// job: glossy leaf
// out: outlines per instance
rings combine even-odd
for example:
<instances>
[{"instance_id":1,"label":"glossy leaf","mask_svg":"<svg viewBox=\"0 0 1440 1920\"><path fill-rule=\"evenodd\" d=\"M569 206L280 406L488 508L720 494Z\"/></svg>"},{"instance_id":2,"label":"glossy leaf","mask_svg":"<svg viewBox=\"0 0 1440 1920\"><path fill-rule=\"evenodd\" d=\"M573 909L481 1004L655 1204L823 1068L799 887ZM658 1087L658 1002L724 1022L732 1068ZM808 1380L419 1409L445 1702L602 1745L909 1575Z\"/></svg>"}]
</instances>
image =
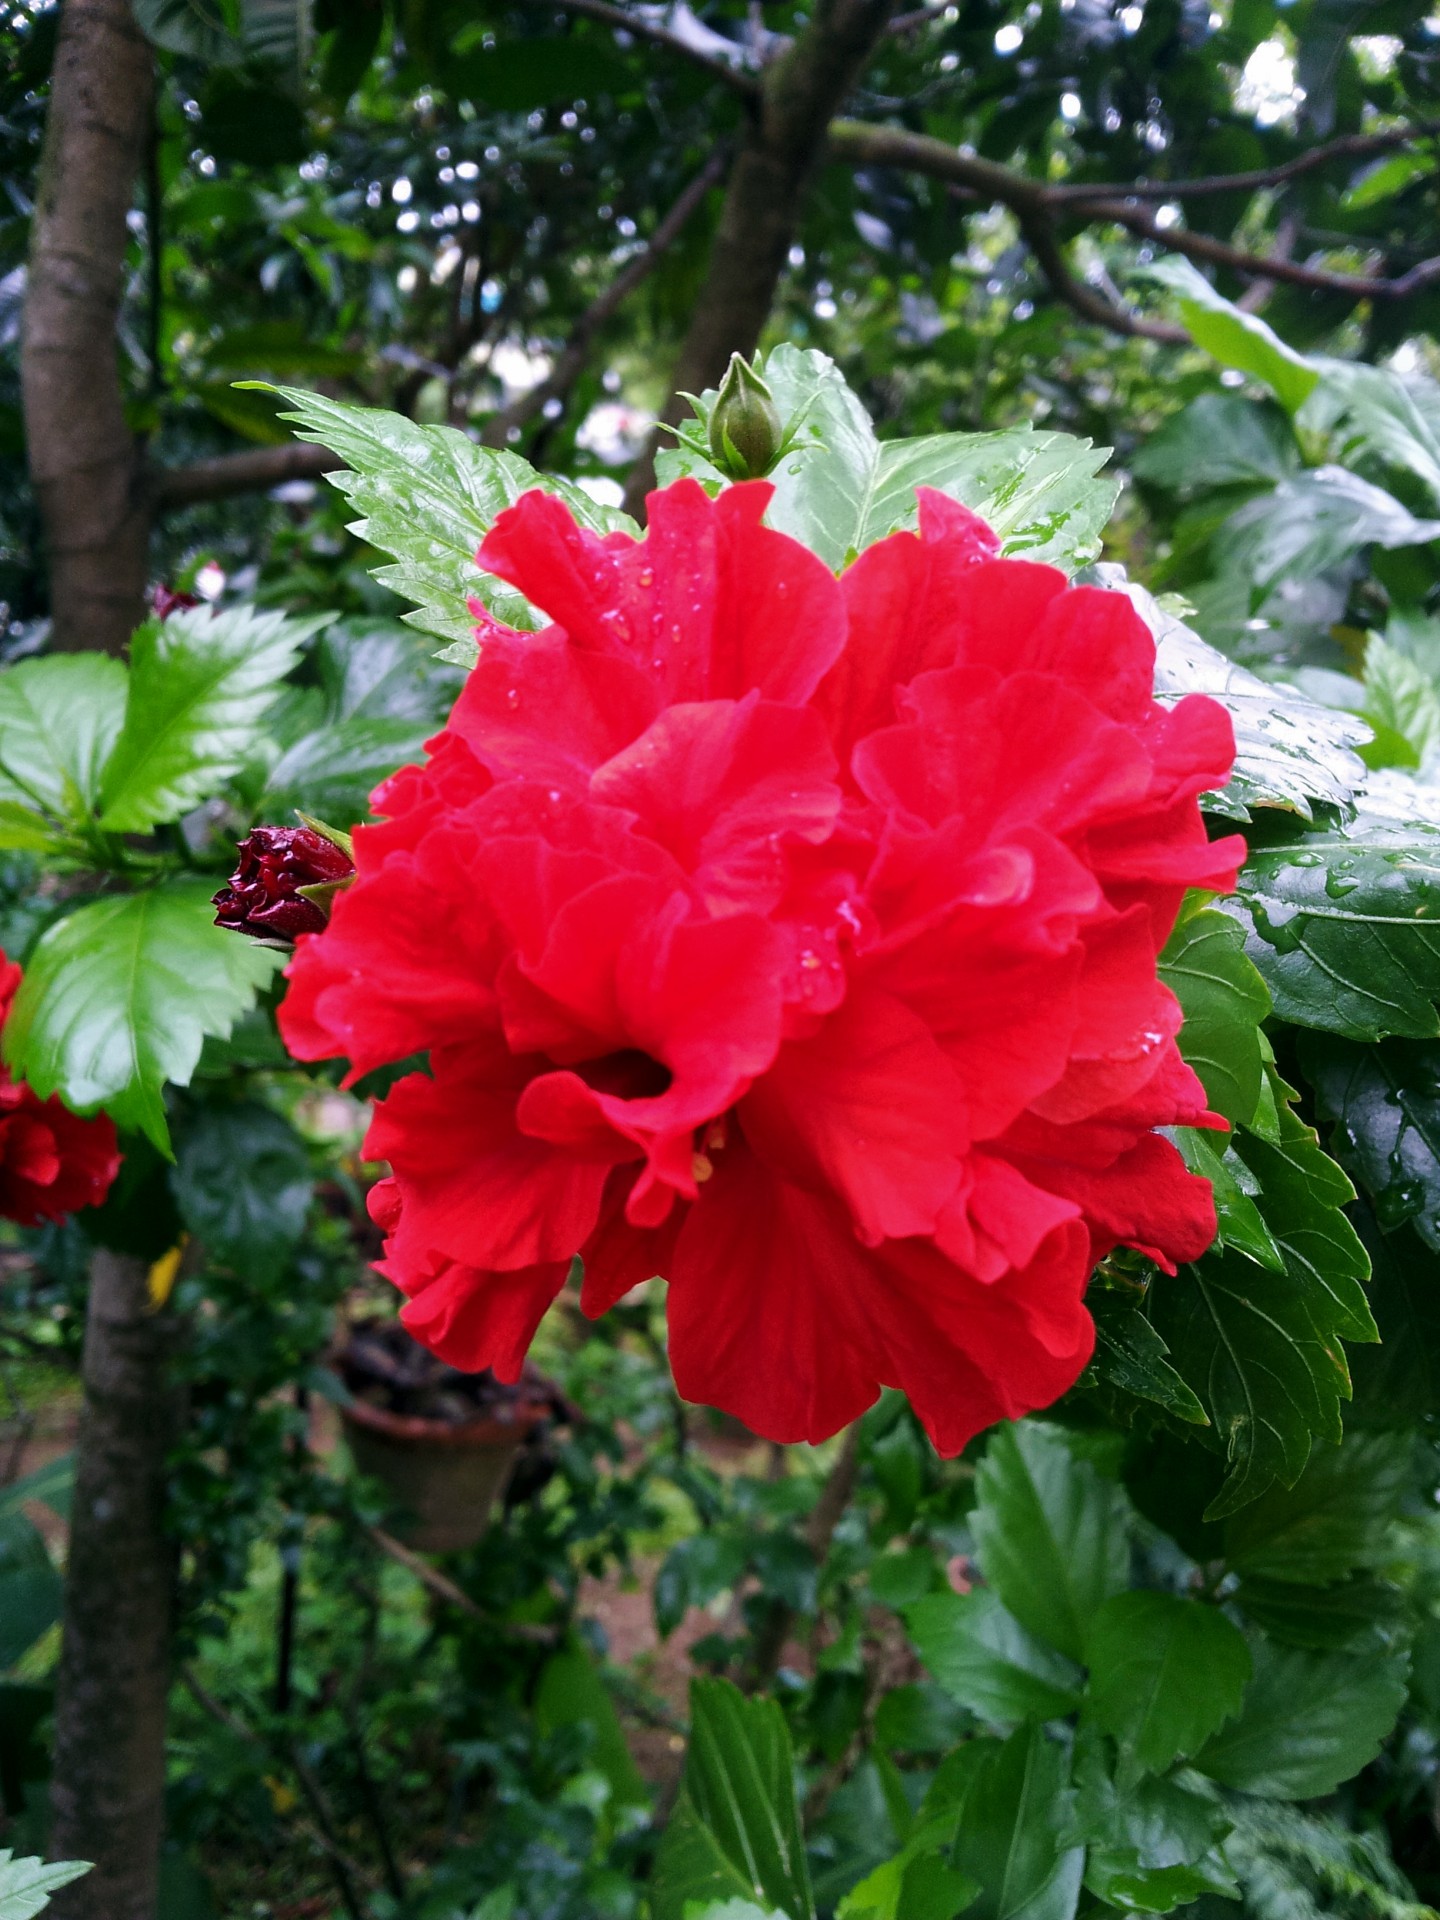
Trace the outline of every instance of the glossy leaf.
<instances>
[{"instance_id":1,"label":"glossy leaf","mask_svg":"<svg viewBox=\"0 0 1440 1920\"><path fill-rule=\"evenodd\" d=\"M1240 572L1254 587L1267 588L1287 577L1323 572L1343 565L1364 547L1401 548L1425 544L1440 537L1440 521L1417 517L1390 493L1343 467L1328 464L1283 480L1271 491L1237 510L1225 524L1223 539L1227 566Z\"/></svg>"},{"instance_id":2,"label":"glossy leaf","mask_svg":"<svg viewBox=\"0 0 1440 1920\"><path fill-rule=\"evenodd\" d=\"M9 1848L0 1850L0 1920L32 1920L47 1907L52 1893L78 1879L92 1870L91 1863L82 1861L46 1862L34 1856L15 1859Z\"/></svg>"},{"instance_id":3,"label":"glossy leaf","mask_svg":"<svg viewBox=\"0 0 1440 1920\"><path fill-rule=\"evenodd\" d=\"M1080 1669L1029 1634L988 1588L979 1588L963 1596L947 1590L929 1595L907 1608L904 1615L908 1635L931 1677L942 1690L988 1723L1006 1725L1029 1719L1047 1720L1062 1717L1079 1705Z\"/></svg>"},{"instance_id":4,"label":"glossy leaf","mask_svg":"<svg viewBox=\"0 0 1440 1920\"><path fill-rule=\"evenodd\" d=\"M769 354L762 369L784 424L803 419L797 447L769 474L777 492L766 516L769 524L803 541L837 570L854 554L896 529L917 525L916 486L929 486L960 500L993 525L1007 553L1070 567L1096 558L1119 483L1098 476L1109 452L1067 435L1018 428L985 434L944 434L881 443L862 405L826 355L786 344ZM662 452L657 467L662 484L688 473L713 483L724 478L710 461L683 444ZM701 397L706 418L718 395L713 389Z\"/></svg>"},{"instance_id":5,"label":"glossy leaf","mask_svg":"<svg viewBox=\"0 0 1440 1920\"><path fill-rule=\"evenodd\" d=\"M421 759L424 742L436 730L433 722L369 716L361 714L308 731L286 748L269 773L257 810L265 818L284 818L296 810L347 826L368 817L371 792L400 766Z\"/></svg>"},{"instance_id":6,"label":"glossy leaf","mask_svg":"<svg viewBox=\"0 0 1440 1920\"><path fill-rule=\"evenodd\" d=\"M103 772L100 793L101 825L114 832L139 832L179 816L210 796L220 782L240 768L255 745L261 720L306 638L326 621L326 616L300 621L246 607L214 612L204 606L146 622L134 635L124 725Z\"/></svg>"},{"instance_id":7,"label":"glossy leaf","mask_svg":"<svg viewBox=\"0 0 1440 1920\"><path fill-rule=\"evenodd\" d=\"M1366 811L1347 826L1333 826L1291 842L1255 848L1240 875L1237 899L1248 923L1247 951L1265 980L1280 1019L1366 1041L1394 1035L1423 1038L1440 1034L1434 1001L1440 994L1440 829L1419 820L1408 826Z\"/></svg>"},{"instance_id":8,"label":"glossy leaf","mask_svg":"<svg viewBox=\"0 0 1440 1920\"><path fill-rule=\"evenodd\" d=\"M280 1114L254 1100L201 1106L188 1117L171 1177L172 1192L186 1228L200 1239L215 1256L255 1282L275 1277L303 1233L314 1187L304 1141Z\"/></svg>"},{"instance_id":9,"label":"glossy leaf","mask_svg":"<svg viewBox=\"0 0 1440 1920\"><path fill-rule=\"evenodd\" d=\"M1372 635L1366 649L1363 715L1376 731L1377 740L1396 743L1382 761L1373 750L1366 756L1371 763L1418 767L1440 751L1440 691L1427 673L1413 660Z\"/></svg>"},{"instance_id":10,"label":"glossy leaf","mask_svg":"<svg viewBox=\"0 0 1440 1920\"><path fill-rule=\"evenodd\" d=\"M1267 1226L1259 1204L1260 1184L1230 1140L1206 1130L1177 1128L1172 1135L1189 1169L1210 1181L1218 1220L1215 1246L1238 1251L1273 1271L1284 1271L1284 1256Z\"/></svg>"},{"instance_id":11,"label":"glossy leaf","mask_svg":"<svg viewBox=\"0 0 1440 1920\"><path fill-rule=\"evenodd\" d=\"M148 891L88 902L49 929L35 948L3 1033L4 1058L13 1073L26 1079L44 1097L56 1092L78 1111L108 1110L121 1127L144 1132L167 1154L170 1146L161 1089L167 1081L187 1085L207 1034L224 1035L276 970L284 956L214 926L208 881L174 880Z\"/></svg>"},{"instance_id":12,"label":"glossy leaf","mask_svg":"<svg viewBox=\"0 0 1440 1920\"><path fill-rule=\"evenodd\" d=\"M1347 807L1365 776L1365 766L1354 749L1369 738L1370 730L1356 715L1324 706L1295 689L1262 680L1217 651L1138 586L1112 574L1109 581L1125 590L1157 638L1155 696L1167 705L1190 693L1203 693L1217 700L1231 715L1236 741L1234 772L1219 801L1221 809L1244 819L1251 808L1280 807L1310 819L1317 801L1331 807Z\"/></svg>"},{"instance_id":13,"label":"glossy leaf","mask_svg":"<svg viewBox=\"0 0 1440 1920\"><path fill-rule=\"evenodd\" d=\"M1109 1742L1084 1725L1076 1741L1074 1819L1068 1838L1087 1842L1085 1886L1101 1900L1126 1912L1166 1913L1206 1892L1233 1895L1236 1887L1218 1845L1230 1825L1215 1802L1172 1778L1134 1777L1121 1786L1110 1763Z\"/></svg>"},{"instance_id":14,"label":"glossy leaf","mask_svg":"<svg viewBox=\"0 0 1440 1920\"><path fill-rule=\"evenodd\" d=\"M783 1715L775 1701L746 1698L726 1680L696 1679L691 1685L691 1731L681 1796L661 1843L650 1897L656 1920L684 1920L687 1902L742 1898L781 1912L791 1920L813 1920L814 1905L795 1795L793 1753Z\"/></svg>"},{"instance_id":15,"label":"glossy leaf","mask_svg":"<svg viewBox=\"0 0 1440 1920\"><path fill-rule=\"evenodd\" d=\"M1090 1678L1085 1707L1086 1718L1117 1741L1124 1766L1137 1773L1159 1773L1195 1751L1239 1710L1252 1665L1244 1637L1215 1607L1160 1592L1134 1591L1115 1595L1100 1608L1091 1623L1086 1645Z\"/></svg>"},{"instance_id":16,"label":"glossy leaf","mask_svg":"<svg viewBox=\"0 0 1440 1920\"><path fill-rule=\"evenodd\" d=\"M952 1840L954 1817L941 1817L919 1826L897 1855L877 1866L843 1898L836 1909L836 1920L951 1920L970 1906L980 1890L974 1881L955 1871L942 1856Z\"/></svg>"},{"instance_id":17,"label":"glossy leaf","mask_svg":"<svg viewBox=\"0 0 1440 1920\"><path fill-rule=\"evenodd\" d=\"M1348 1181L1289 1106L1281 1104L1276 1142L1243 1133L1235 1144L1262 1189L1265 1224L1285 1261L1284 1273L1268 1272L1231 1252L1215 1251L1174 1278L1158 1277L1151 1290L1151 1314L1184 1378L1195 1388L1225 1448L1231 1474L1209 1513L1213 1519L1232 1512L1277 1480L1291 1486L1306 1466L1312 1437L1340 1440L1340 1403L1351 1394L1342 1340L1370 1341L1378 1337L1363 1286L1369 1259L1343 1209L1354 1193Z\"/></svg>"},{"instance_id":18,"label":"glossy leaf","mask_svg":"<svg viewBox=\"0 0 1440 1920\"><path fill-rule=\"evenodd\" d=\"M1075 1457L1059 1429L1029 1420L997 1428L976 1475L977 1504L971 1521L985 1578L1009 1611L1028 1632L1074 1661L1082 1661L1089 1623L1104 1601L1125 1586L1130 1557L1124 1496L1088 1463Z\"/></svg>"},{"instance_id":19,"label":"glossy leaf","mask_svg":"<svg viewBox=\"0 0 1440 1920\"><path fill-rule=\"evenodd\" d=\"M63 1581L51 1560L40 1532L22 1512L12 1511L0 1518L0 1672L11 1668L43 1634L60 1620L63 1603Z\"/></svg>"},{"instance_id":20,"label":"glossy leaf","mask_svg":"<svg viewBox=\"0 0 1440 1920\"><path fill-rule=\"evenodd\" d=\"M59 654L21 661L0 673L0 796L6 803L2 825L13 833L24 829L24 810L33 807L60 822L78 822L88 814L98 800L101 771L122 729L128 676L122 663L101 654Z\"/></svg>"},{"instance_id":21,"label":"glossy leaf","mask_svg":"<svg viewBox=\"0 0 1440 1920\"><path fill-rule=\"evenodd\" d=\"M1023 1726L988 1754L964 1800L951 1859L953 1867L982 1888L968 1912L979 1920L1072 1920L1078 1900L1085 1856L1083 1846L1061 1844L1069 1795L1070 1754L1066 1745L1050 1740L1038 1724Z\"/></svg>"},{"instance_id":22,"label":"glossy leaf","mask_svg":"<svg viewBox=\"0 0 1440 1920\"><path fill-rule=\"evenodd\" d=\"M1148 277L1164 284L1178 297L1180 317L1196 344L1225 365L1249 374L1265 383L1292 415L1303 404L1320 379L1319 369L1287 345L1262 318L1241 310L1219 293L1188 260L1172 256L1145 270Z\"/></svg>"},{"instance_id":23,"label":"glossy leaf","mask_svg":"<svg viewBox=\"0 0 1440 1920\"><path fill-rule=\"evenodd\" d=\"M539 486L560 496L580 523L597 531L636 530L624 514L598 505L574 483L541 475L516 454L480 447L456 429L419 425L397 414L344 404L304 390L284 387L276 389L293 410L284 417L299 424L299 437L331 448L347 465L328 477L358 514L351 530L394 558L395 564L378 569L375 577L415 607L407 622L473 652L473 620L466 602L477 596L501 622L528 629L544 623L519 593L475 567L474 555L497 515L527 491Z\"/></svg>"},{"instance_id":24,"label":"glossy leaf","mask_svg":"<svg viewBox=\"0 0 1440 1920\"><path fill-rule=\"evenodd\" d=\"M1276 1641L1309 1650L1363 1653L1383 1652L1406 1632L1407 1598L1398 1587L1363 1575L1326 1586L1303 1586L1292 1581L1245 1576L1234 1589L1234 1601L1248 1619Z\"/></svg>"},{"instance_id":25,"label":"glossy leaf","mask_svg":"<svg viewBox=\"0 0 1440 1920\"><path fill-rule=\"evenodd\" d=\"M1300 462L1293 435L1281 416L1231 392L1206 392L1167 420L1139 446L1130 466L1139 479L1184 496L1216 488L1243 485L1272 486L1295 470Z\"/></svg>"},{"instance_id":26,"label":"glossy leaf","mask_svg":"<svg viewBox=\"0 0 1440 1920\"><path fill-rule=\"evenodd\" d=\"M1415 1478L1410 1435L1350 1433L1341 1446L1317 1445L1299 1481L1292 1488L1275 1487L1229 1519L1225 1532L1225 1557L1232 1568L1243 1574L1306 1584L1323 1584L1343 1578L1357 1568L1375 1566L1384 1556L1387 1532Z\"/></svg>"},{"instance_id":27,"label":"glossy leaf","mask_svg":"<svg viewBox=\"0 0 1440 1920\"><path fill-rule=\"evenodd\" d=\"M1315 1654L1261 1643L1254 1647L1255 1670L1240 1715L1208 1743L1194 1762L1200 1770L1226 1786L1279 1799L1307 1799L1326 1795L1370 1762L1393 1727L1405 1698L1407 1663L1403 1654L1378 1658Z\"/></svg>"},{"instance_id":28,"label":"glossy leaf","mask_svg":"<svg viewBox=\"0 0 1440 1920\"><path fill-rule=\"evenodd\" d=\"M1095 1350L1091 1367L1096 1380L1135 1397L1152 1402L1182 1421L1203 1426L1208 1419L1198 1398L1169 1361L1169 1349L1145 1313L1123 1294L1092 1288L1087 1300L1095 1326Z\"/></svg>"},{"instance_id":29,"label":"glossy leaf","mask_svg":"<svg viewBox=\"0 0 1440 1920\"><path fill-rule=\"evenodd\" d=\"M1338 1157L1371 1197L1380 1225L1388 1231L1408 1221L1428 1246L1440 1252L1440 1043L1389 1041L1366 1047L1333 1035L1301 1035L1300 1056L1305 1074L1315 1091L1318 1111L1333 1127L1332 1141Z\"/></svg>"},{"instance_id":30,"label":"glossy leaf","mask_svg":"<svg viewBox=\"0 0 1440 1920\"><path fill-rule=\"evenodd\" d=\"M1223 913L1203 908L1180 919L1160 958L1160 975L1180 1001L1185 1021L1180 1037L1181 1053L1202 1080L1209 1105L1236 1126L1250 1123L1259 1100L1263 1073L1263 1054L1259 1028L1270 1012L1270 996L1259 973L1245 955L1244 930Z\"/></svg>"}]
</instances>

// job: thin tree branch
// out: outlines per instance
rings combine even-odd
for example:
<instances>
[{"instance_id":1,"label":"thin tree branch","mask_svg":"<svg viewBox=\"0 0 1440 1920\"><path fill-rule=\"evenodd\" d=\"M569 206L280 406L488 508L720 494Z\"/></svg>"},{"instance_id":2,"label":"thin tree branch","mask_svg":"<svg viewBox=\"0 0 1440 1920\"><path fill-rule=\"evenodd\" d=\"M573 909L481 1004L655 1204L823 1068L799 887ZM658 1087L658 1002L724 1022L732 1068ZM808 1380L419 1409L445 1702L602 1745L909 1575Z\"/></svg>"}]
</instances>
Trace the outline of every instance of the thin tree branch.
<instances>
[{"instance_id":1,"label":"thin tree branch","mask_svg":"<svg viewBox=\"0 0 1440 1920\"><path fill-rule=\"evenodd\" d=\"M1053 228L1042 214L1029 210L1016 214L1021 231L1052 293L1084 318L1123 335L1150 339L1169 344L1189 344L1189 333L1173 323L1145 319L1073 275Z\"/></svg>"},{"instance_id":2,"label":"thin tree branch","mask_svg":"<svg viewBox=\"0 0 1440 1920\"><path fill-rule=\"evenodd\" d=\"M179 467L153 469L148 479L153 501L160 510L226 499L248 492L266 491L285 482L300 479L312 479L343 466L343 462L328 449L310 444L291 443L252 448Z\"/></svg>"},{"instance_id":3,"label":"thin tree branch","mask_svg":"<svg viewBox=\"0 0 1440 1920\"><path fill-rule=\"evenodd\" d=\"M641 252L633 256L579 318L563 351L558 356L548 376L489 419L481 434L482 445L503 447L512 430L522 427L542 412L550 400L564 397L585 368L595 336L655 269L710 192L723 178L728 159L725 149L717 149L700 172L690 181L659 224Z\"/></svg>"},{"instance_id":4,"label":"thin tree branch","mask_svg":"<svg viewBox=\"0 0 1440 1920\"><path fill-rule=\"evenodd\" d=\"M631 13L627 9L604 0L531 0L534 5L560 9L577 16L593 19L640 39L662 47L688 60L748 99L758 96L759 82L755 76L691 45L682 37Z\"/></svg>"},{"instance_id":5,"label":"thin tree branch","mask_svg":"<svg viewBox=\"0 0 1440 1920\"><path fill-rule=\"evenodd\" d=\"M1379 276L1350 274L1326 268L1303 265L1278 255L1257 255L1192 230L1161 226L1153 217L1124 202L1087 202L1083 212L1088 220L1109 220L1169 251L1235 271L1246 278L1285 282L1313 291L1337 292L1357 299L1402 300L1440 279L1440 256L1423 260L1404 274L1392 279Z\"/></svg>"},{"instance_id":6,"label":"thin tree branch","mask_svg":"<svg viewBox=\"0 0 1440 1920\"><path fill-rule=\"evenodd\" d=\"M1046 199L1053 205L1124 198L1166 201L1238 191L1253 191L1280 185L1339 158L1361 159L1404 146L1419 137L1421 130L1409 127L1372 135L1350 135L1319 145L1291 160L1266 169L1169 181L1055 184L1046 188Z\"/></svg>"},{"instance_id":7,"label":"thin tree branch","mask_svg":"<svg viewBox=\"0 0 1440 1920\"><path fill-rule=\"evenodd\" d=\"M1426 259L1395 279L1302 265L1279 256L1257 255L1187 229L1162 226L1149 212L1127 200L1093 199L1067 210L1088 222L1109 221L1169 251L1236 271L1246 278L1283 281L1312 290L1339 292L1355 298L1399 300L1440 279L1440 258ZM965 153L929 136L851 121L835 121L829 135L831 156L848 164L886 166L927 174L1010 207L1018 216L1050 213L1057 190L1001 165Z\"/></svg>"}]
</instances>

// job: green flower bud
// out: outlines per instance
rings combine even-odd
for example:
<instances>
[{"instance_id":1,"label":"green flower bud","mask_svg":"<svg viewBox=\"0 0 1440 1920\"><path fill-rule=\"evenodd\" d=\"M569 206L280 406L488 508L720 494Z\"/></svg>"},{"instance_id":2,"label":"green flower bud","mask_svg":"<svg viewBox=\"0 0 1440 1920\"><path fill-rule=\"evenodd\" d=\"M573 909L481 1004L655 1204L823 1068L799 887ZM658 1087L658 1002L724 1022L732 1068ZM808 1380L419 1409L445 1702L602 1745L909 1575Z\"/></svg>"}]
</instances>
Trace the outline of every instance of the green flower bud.
<instances>
[{"instance_id":1,"label":"green flower bud","mask_svg":"<svg viewBox=\"0 0 1440 1920\"><path fill-rule=\"evenodd\" d=\"M783 451L781 421L769 388L756 370L739 353L733 354L709 422L709 447L712 460L728 477L739 480L763 477L773 467Z\"/></svg>"}]
</instances>

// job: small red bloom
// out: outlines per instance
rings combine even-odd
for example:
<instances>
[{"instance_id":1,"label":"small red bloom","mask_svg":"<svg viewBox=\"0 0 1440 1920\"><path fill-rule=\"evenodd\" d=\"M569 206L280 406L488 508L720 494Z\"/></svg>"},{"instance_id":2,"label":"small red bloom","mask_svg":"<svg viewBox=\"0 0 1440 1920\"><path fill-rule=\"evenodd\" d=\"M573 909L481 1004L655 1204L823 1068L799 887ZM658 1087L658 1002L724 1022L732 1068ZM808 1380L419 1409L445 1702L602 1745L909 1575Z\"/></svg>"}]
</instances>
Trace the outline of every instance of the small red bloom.
<instances>
[{"instance_id":1,"label":"small red bloom","mask_svg":"<svg viewBox=\"0 0 1440 1920\"><path fill-rule=\"evenodd\" d=\"M71 1112L55 1095L43 1102L27 1084L12 1080L7 1070L0 1066L0 1217L28 1226L56 1220L81 1208L102 1203L120 1167L114 1124L105 1114L86 1119ZM7 1016L23 975L20 967L0 953L0 1027Z\"/></svg>"},{"instance_id":2,"label":"small red bloom","mask_svg":"<svg viewBox=\"0 0 1440 1920\"><path fill-rule=\"evenodd\" d=\"M167 583L155 583L151 591L151 606L155 617L163 621L176 611L192 609L203 603L197 596L171 588Z\"/></svg>"},{"instance_id":3,"label":"small red bloom","mask_svg":"<svg viewBox=\"0 0 1440 1920\"><path fill-rule=\"evenodd\" d=\"M986 1425L1049 1403L1075 1381L1094 1343L1082 1296L1096 1260L1123 1241L1166 1263L1199 1256L1215 1231L1212 1196L1155 1128L1220 1124L1174 1044L1181 1014L1156 965L1186 889L1232 887L1244 843L1207 841L1197 796L1227 779L1234 743L1224 709L1196 696L1167 711L1153 700L1154 642L1126 599L1028 562L1002 560L990 529L944 496L922 491L920 530L874 544L837 580L807 548L761 524L771 487L739 484L713 499L687 480L653 496L647 537L592 536L553 497L533 492L500 517L479 556L555 622L537 635L512 632L477 610L480 657L425 767L403 769L374 796L385 822L356 832L357 877L322 934L299 941L281 1025L301 1058L348 1056L355 1075L425 1049L432 1071L403 1078L377 1109L366 1150L393 1170L371 1198L410 1329L453 1363L511 1377L578 1252L591 1315L656 1273L668 1278L671 1355L678 1387L778 1440L821 1440L864 1411L885 1384L902 1387L944 1453Z\"/></svg>"},{"instance_id":4,"label":"small red bloom","mask_svg":"<svg viewBox=\"0 0 1440 1920\"><path fill-rule=\"evenodd\" d=\"M333 841L310 828L260 826L238 845L239 863L228 884L212 897L218 926L272 940L292 940L299 934L323 929L329 917L326 908L298 891L303 887L331 884L345 880L355 871L350 857Z\"/></svg>"}]
</instances>

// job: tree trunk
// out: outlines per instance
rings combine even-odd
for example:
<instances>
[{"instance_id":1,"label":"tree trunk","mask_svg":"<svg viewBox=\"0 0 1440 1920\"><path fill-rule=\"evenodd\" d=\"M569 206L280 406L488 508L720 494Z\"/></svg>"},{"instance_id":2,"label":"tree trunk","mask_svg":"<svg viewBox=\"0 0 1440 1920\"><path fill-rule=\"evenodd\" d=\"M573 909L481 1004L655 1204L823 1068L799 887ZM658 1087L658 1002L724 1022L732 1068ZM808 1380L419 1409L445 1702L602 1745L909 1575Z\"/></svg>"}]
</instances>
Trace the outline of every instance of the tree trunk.
<instances>
[{"instance_id":1,"label":"tree trunk","mask_svg":"<svg viewBox=\"0 0 1440 1920\"><path fill-rule=\"evenodd\" d=\"M30 466L47 542L55 648L119 651L143 612L150 516L137 444L125 420L115 341L133 191L150 133L154 83L152 54L125 0L63 0L29 255L21 361L24 414Z\"/></svg>"},{"instance_id":2,"label":"tree trunk","mask_svg":"<svg viewBox=\"0 0 1440 1920\"><path fill-rule=\"evenodd\" d=\"M166 1714L175 1554L164 1532L165 1458L177 1429L178 1399L168 1371L176 1323L151 1303L147 1262L101 1249L93 1259L84 1352L84 1391L70 1532L62 1649L57 1687L50 1856L92 1860L95 1872L53 1896L55 1920L154 1920L163 1815Z\"/></svg>"},{"instance_id":3,"label":"tree trunk","mask_svg":"<svg viewBox=\"0 0 1440 1920\"><path fill-rule=\"evenodd\" d=\"M890 16L892 0L827 0L791 49L764 74L757 106L733 166L705 280L676 367L673 395L661 419L675 425L689 410L679 395L718 384L733 352L752 353L759 342L800 223L806 188L824 152L828 125L863 70ZM626 507L638 515L654 479L654 460L663 437L652 436L629 478Z\"/></svg>"}]
</instances>

